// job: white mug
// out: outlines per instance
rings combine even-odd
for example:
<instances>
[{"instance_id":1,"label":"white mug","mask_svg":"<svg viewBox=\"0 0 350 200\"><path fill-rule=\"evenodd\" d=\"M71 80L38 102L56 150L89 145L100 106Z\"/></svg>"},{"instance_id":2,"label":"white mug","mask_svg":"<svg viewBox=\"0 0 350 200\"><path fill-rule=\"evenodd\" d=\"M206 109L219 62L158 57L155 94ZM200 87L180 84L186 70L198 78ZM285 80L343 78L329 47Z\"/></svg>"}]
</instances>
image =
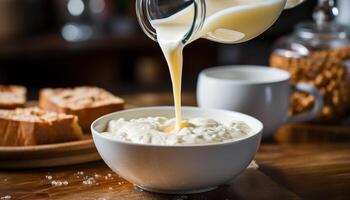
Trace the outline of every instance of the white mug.
<instances>
[{"instance_id":1,"label":"white mug","mask_svg":"<svg viewBox=\"0 0 350 200\"><path fill-rule=\"evenodd\" d=\"M241 112L255 117L262 121L264 125L264 137L271 136L283 123L290 122L302 122L311 120L317 117L321 112L323 105L323 99L321 94L317 88L309 84L301 83L294 85L290 85L290 74L286 71L269 67L261 66L226 66L207 69L200 73L197 86L197 102L200 107L230 110ZM312 110L292 117L288 117L288 109L290 105L290 98L293 91L299 91L311 94L315 97L316 102Z\"/></svg>"}]
</instances>

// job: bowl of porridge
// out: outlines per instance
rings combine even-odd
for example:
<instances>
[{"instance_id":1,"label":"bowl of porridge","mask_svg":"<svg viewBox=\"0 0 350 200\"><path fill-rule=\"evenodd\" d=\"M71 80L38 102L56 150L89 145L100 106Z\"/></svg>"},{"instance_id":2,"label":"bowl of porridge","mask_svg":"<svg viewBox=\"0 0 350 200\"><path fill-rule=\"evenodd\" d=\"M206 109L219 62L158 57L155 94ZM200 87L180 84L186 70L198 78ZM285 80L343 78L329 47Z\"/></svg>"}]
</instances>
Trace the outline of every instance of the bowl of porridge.
<instances>
[{"instance_id":1,"label":"bowl of porridge","mask_svg":"<svg viewBox=\"0 0 350 200\"><path fill-rule=\"evenodd\" d=\"M260 144L263 126L261 122L254 118L247 115L231 111L207 109L192 107L182 107L183 121L181 127L175 128L174 107L146 107L116 112L104 116L96 120L91 126L93 138L97 149L102 158L111 169L125 179L143 189L154 192L179 194L204 192L211 190L233 179L243 172L253 159Z\"/></svg>"}]
</instances>

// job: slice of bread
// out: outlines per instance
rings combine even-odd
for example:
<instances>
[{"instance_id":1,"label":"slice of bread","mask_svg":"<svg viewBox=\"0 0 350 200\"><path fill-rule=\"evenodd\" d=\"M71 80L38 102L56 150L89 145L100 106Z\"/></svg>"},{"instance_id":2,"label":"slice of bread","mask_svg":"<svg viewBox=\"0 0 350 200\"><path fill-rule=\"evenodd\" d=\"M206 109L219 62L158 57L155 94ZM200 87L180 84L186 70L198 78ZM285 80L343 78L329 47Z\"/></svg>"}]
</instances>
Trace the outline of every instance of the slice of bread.
<instances>
[{"instance_id":1,"label":"slice of bread","mask_svg":"<svg viewBox=\"0 0 350 200\"><path fill-rule=\"evenodd\" d=\"M13 109L19 107L24 107L24 106L26 102L26 92L27 92L25 87L12 85L7 86L3 85L0 85L0 109Z\"/></svg>"},{"instance_id":2,"label":"slice of bread","mask_svg":"<svg viewBox=\"0 0 350 200\"><path fill-rule=\"evenodd\" d=\"M84 131L90 131L90 126L93 121L103 115L116 111L124 109L124 100L120 98L113 95L107 91L103 89L95 87L78 87L74 88L70 88L62 89L64 88L52 89L43 89L40 91L39 104L40 107L45 110L58 112L61 113L73 114L78 116L80 125Z\"/></svg>"},{"instance_id":3,"label":"slice of bread","mask_svg":"<svg viewBox=\"0 0 350 200\"><path fill-rule=\"evenodd\" d=\"M78 123L78 119L76 116L45 111L36 107L32 107L30 108L19 108L12 110L0 110L0 146L22 146L46 144L57 143L69 141L79 140L83 138L83 133Z\"/></svg>"}]
</instances>

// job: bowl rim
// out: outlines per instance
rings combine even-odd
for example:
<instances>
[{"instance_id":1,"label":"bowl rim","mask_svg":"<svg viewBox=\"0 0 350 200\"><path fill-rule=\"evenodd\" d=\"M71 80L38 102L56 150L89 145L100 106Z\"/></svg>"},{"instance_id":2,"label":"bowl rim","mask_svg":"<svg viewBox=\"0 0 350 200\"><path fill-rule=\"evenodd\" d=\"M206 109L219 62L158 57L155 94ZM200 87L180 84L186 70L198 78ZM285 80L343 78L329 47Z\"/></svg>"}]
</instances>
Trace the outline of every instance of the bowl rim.
<instances>
[{"instance_id":1,"label":"bowl rim","mask_svg":"<svg viewBox=\"0 0 350 200\"><path fill-rule=\"evenodd\" d=\"M236 140L223 142L219 143L215 143L193 144L182 144L172 145L150 144L136 143L125 141L114 139L104 135L100 132L95 129L96 124L103 119L117 114L121 114L133 111L144 111L158 109L165 109L167 110L175 108L172 106L152 106L150 107L142 107L123 110L110 113L102 116L96 119L90 126L92 135L95 142L95 136L114 142L134 146L152 147L169 148L178 148L199 147L220 146L224 146L242 142L250 139L256 137L262 137L263 127L263 123L259 120L249 115L234 111L219 109L209 109L192 106L182 106L182 109L194 109L203 110L203 112L226 112L227 114L231 113L237 114L256 122L257 130L245 137Z\"/></svg>"}]
</instances>

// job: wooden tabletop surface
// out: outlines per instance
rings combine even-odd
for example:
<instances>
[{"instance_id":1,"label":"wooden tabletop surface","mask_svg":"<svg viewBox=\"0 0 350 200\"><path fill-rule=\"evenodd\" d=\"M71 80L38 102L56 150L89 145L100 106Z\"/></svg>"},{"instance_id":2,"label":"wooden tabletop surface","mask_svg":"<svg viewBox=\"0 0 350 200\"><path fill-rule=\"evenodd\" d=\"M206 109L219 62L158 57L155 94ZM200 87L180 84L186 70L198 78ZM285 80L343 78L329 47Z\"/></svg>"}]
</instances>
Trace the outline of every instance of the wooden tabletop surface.
<instances>
[{"instance_id":1,"label":"wooden tabletop surface","mask_svg":"<svg viewBox=\"0 0 350 200\"><path fill-rule=\"evenodd\" d=\"M185 200L190 199L270 199L350 199L350 144L346 140L338 141L333 139L329 141L315 142L310 141L299 143L293 142L289 143L285 141L281 142L268 141L262 144L256 156L256 160L259 165L259 170L249 169L237 179L211 192L194 195L164 195L148 193L133 186L111 171L102 161L98 162L72 166L40 169L14 170L0 170L0 199L78 199L95 200L124 199L150 199L154 200L163 199ZM167 105L171 96L165 94L154 96L148 94L135 97L126 97L142 106L153 105ZM194 100L192 96L185 95L185 104L193 105ZM286 130L282 129L276 135L286 134ZM145 100L141 104L137 99Z\"/></svg>"}]
</instances>

